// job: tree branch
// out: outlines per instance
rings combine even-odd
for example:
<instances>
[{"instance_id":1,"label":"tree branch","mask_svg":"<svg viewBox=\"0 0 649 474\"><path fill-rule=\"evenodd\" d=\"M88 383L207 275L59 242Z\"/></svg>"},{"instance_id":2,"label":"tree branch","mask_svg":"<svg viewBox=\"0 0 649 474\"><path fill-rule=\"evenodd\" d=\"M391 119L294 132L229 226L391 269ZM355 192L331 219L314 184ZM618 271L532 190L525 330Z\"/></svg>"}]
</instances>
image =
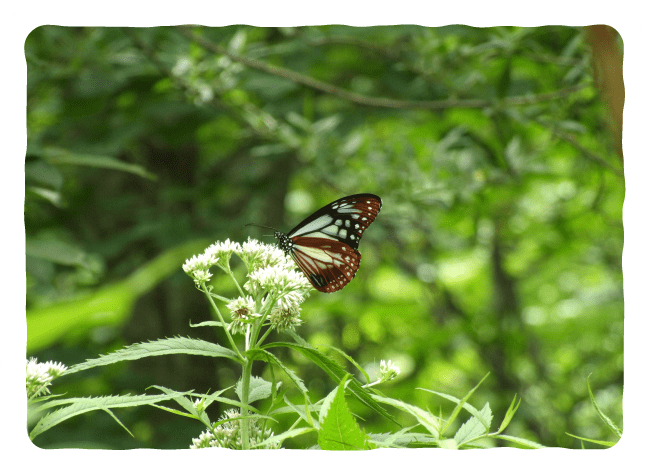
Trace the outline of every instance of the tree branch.
<instances>
[{"instance_id":1,"label":"tree branch","mask_svg":"<svg viewBox=\"0 0 649 474\"><path fill-rule=\"evenodd\" d=\"M206 39L192 32L185 26L176 27L184 36L216 54L224 55L234 61L263 72L280 77L316 90L330 94L357 104L367 106L407 110L414 109L439 110L450 108L484 108L496 106L504 107L526 105L562 98L582 89L585 85L578 85L543 94L508 97L501 100L463 99L449 99L433 101L425 101L419 100L411 101L367 96L339 88L333 85L285 68L270 65L266 63L230 52L225 48Z\"/></svg>"}]
</instances>

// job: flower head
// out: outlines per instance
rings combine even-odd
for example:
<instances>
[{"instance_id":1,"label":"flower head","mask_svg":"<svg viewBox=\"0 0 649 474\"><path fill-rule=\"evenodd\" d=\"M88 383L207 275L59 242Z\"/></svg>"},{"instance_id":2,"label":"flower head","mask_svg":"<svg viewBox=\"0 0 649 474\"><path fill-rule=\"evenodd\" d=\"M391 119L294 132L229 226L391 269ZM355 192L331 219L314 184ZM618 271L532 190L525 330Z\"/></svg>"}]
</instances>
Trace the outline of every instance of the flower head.
<instances>
[{"instance_id":1,"label":"flower head","mask_svg":"<svg viewBox=\"0 0 649 474\"><path fill-rule=\"evenodd\" d=\"M301 324L302 320L300 318L300 309L298 304L292 307L283 308L277 304L268 317L271 327L280 331L289 329L293 329Z\"/></svg>"},{"instance_id":2,"label":"flower head","mask_svg":"<svg viewBox=\"0 0 649 474\"><path fill-rule=\"evenodd\" d=\"M281 250L274 245L265 244L250 238L245 242L235 252L245 263L249 273L253 273L256 269L272 266L292 267L292 263L287 258Z\"/></svg>"},{"instance_id":3,"label":"flower head","mask_svg":"<svg viewBox=\"0 0 649 474\"><path fill-rule=\"evenodd\" d=\"M254 320L260 316L255 310L255 301L249 296L244 297L239 297L232 300L227 306L231 313L232 320L227 329L233 334L240 333L245 333L247 328Z\"/></svg>"},{"instance_id":4,"label":"flower head","mask_svg":"<svg viewBox=\"0 0 649 474\"><path fill-rule=\"evenodd\" d=\"M380 380L384 382L396 378L400 373L400 368L394 364L391 360L386 361L381 359L379 369Z\"/></svg>"},{"instance_id":5,"label":"flower head","mask_svg":"<svg viewBox=\"0 0 649 474\"><path fill-rule=\"evenodd\" d=\"M67 370L66 366L58 362L52 362L38 363L36 358L30 358L26 363L26 382L27 396L30 399L38 395L49 393L49 386L53 379L61 375Z\"/></svg>"},{"instance_id":6,"label":"flower head","mask_svg":"<svg viewBox=\"0 0 649 474\"><path fill-rule=\"evenodd\" d=\"M194 408L196 409L199 414L200 414L204 413L207 408L213 401L214 400L210 400L206 399L203 395L203 397L195 399L193 403Z\"/></svg>"},{"instance_id":7,"label":"flower head","mask_svg":"<svg viewBox=\"0 0 649 474\"><path fill-rule=\"evenodd\" d=\"M249 281L243 286L248 290L254 294L264 290L274 296L279 297L291 292L295 292L302 296L306 295L312 288L311 284L307 280L302 273L294 270L282 265L276 265L260 268L249 274Z\"/></svg>"},{"instance_id":8,"label":"flower head","mask_svg":"<svg viewBox=\"0 0 649 474\"><path fill-rule=\"evenodd\" d=\"M203 253L186 260L182 267L185 272L193 278L197 287L200 287L202 283L208 282L212 275L208 272L210 267L218 262L218 257L207 253Z\"/></svg>"},{"instance_id":9,"label":"flower head","mask_svg":"<svg viewBox=\"0 0 649 474\"><path fill-rule=\"evenodd\" d=\"M254 446L273 436L273 432L269 429L262 429L259 425L257 420L253 419L241 420L243 419L233 419L241 416L234 408L226 411L221 418L219 423L215 423L212 428L200 434L199 438L195 438L190 448L195 449L213 447L222 447L232 449L242 449L241 428L241 422L249 422L249 433L252 449L279 449L279 442L271 443L261 446Z\"/></svg>"},{"instance_id":10,"label":"flower head","mask_svg":"<svg viewBox=\"0 0 649 474\"><path fill-rule=\"evenodd\" d=\"M205 250L205 254L209 255L217 260L216 264L225 271L229 273L229 263L232 253L241 250L241 245L236 242L232 242L227 238L225 242L218 241L210 246Z\"/></svg>"}]
</instances>

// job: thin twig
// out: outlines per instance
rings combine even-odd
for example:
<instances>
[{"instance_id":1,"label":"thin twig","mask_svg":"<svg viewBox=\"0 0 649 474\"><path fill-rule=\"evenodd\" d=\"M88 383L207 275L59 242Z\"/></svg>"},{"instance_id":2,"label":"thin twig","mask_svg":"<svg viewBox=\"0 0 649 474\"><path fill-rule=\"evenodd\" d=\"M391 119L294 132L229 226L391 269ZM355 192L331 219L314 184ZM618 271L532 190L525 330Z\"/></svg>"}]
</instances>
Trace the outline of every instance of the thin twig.
<instances>
[{"instance_id":1,"label":"thin twig","mask_svg":"<svg viewBox=\"0 0 649 474\"><path fill-rule=\"evenodd\" d=\"M138 35L133 32L133 28L123 28L123 30L132 40L141 51L159 70L162 74L172 80L177 87L192 96L200 96L200 93L191 85L173 73L173 71L157 58L152 48L142 41ZM216 96L211 99L202 101L202 103L210 107L219 112L225 112L231 117L250 130L257 136L261 138L268 138L269 134L258 127L253 126L244 119L239 111L234 107L222 101L217 101ZM243 109L256 114L258 112L252 104L245 104Z\"/></svg>"},{"instance_id":2,"label":"thin twig","mask_svg":"<svg viewBox=\"0 0 649 474\"><path fill-rule=\"evenodd\" d=\"M400 60L400 54L394 49L380 46L376 44L353 37L337 36L326 37L317 39L309 39L301 30L299 33L301 39L310 46L319 46L333 44L352 46L368 50L377 55L382 57L386 57L392 60Z\"/></svg>"},{"instance_id":3,"label":"thin twig","mask_svg":"<svg viewBox=\"0 0 649 474\"><path fill-rule=\"evenodd\" d=\"M187 38L194 41L213 53L226 56L234 61L275 76L282 77L293 82L327 93L360 105L407 110L414 109L440 110L450 108L485 108L495 106L504 107L526 105L552 100L567 96L587 86L583 84L569 87L555 91L541 94L510 97L500 100L462 99L450 99L434 101L413 101L371 97L342 89L333 85L285 68L270 65L266 63L230 52L225 48L206 39L190 31L187 27L181 26L177 29Z\"/></svg>"},{"instance_id":4,"label":"thin twig","mask_svg":"<svg viewBox=\"0 0 649 474\"><path fill-rule=\"evenodd\" d=\"M607 168L620 177L624 178L624 172L607 161L596 153L588 149L581 144L571 135L542 120L536 120L536 122L550 130L557 137L567 142L583 154L585 158L594 162L606 168Z\"/></svg>"}]
</instances>

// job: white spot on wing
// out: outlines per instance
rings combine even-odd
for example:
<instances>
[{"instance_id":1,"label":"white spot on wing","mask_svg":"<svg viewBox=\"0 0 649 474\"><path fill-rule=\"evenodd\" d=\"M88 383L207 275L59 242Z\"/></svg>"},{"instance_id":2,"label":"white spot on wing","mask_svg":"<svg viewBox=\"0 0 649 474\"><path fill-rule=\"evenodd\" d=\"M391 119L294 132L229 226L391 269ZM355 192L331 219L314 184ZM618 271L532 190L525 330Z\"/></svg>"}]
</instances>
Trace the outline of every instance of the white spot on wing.
<instances>
[{"instance_id":1,"label":"white spot on wing","mask_svg":"<svg viewBox=\"0 0 649 474\"><path fill-rule=\"evenodd\" d=\"M338 227L335 225L331 225L321 230L324 234L325 233L332 235L336 235L338 231Z\"/></svg>"}]
</instances>

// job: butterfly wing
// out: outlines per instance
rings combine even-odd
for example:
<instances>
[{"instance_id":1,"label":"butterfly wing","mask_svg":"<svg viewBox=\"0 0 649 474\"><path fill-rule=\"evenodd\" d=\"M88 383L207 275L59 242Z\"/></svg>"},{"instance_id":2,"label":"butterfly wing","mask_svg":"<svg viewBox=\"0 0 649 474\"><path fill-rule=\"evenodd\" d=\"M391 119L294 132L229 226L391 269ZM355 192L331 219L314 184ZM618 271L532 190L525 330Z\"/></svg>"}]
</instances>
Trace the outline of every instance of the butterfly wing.
<instances>
[{"instance_id":1,"label":"butterfly wing","mask_svg":"<svg viewBox=\"0 0 649 474\"><path fill-rule=\"evenodd\" d=\"M297 237L293 239L294 243L292 257L316 289L322 292L334 292L340 290L352 280L360 265L361 253L344 243L329 239L305 237Z\"/></svg>"},{"instance_id":2,"label":"butterfly wing","mask_svg":"<svg viewBox=\"0 0 649 474\"><path fill-rule=\"evenodd\" d=\"M323 207L301 222L287 234L290 238L301 237L322 238L340 241L350 245L353 249L357 249L362 234L378 215L382 205L382 201L378 196L371 194L356 194L339 199Z\"/></svg>"},{"instance_id":3,"label":"butterfly wing","mask_svg":"<svg viewBox=\"0 0 649 474\"><path fill-rule=\"evenodd\" d=\"M292 257L316 289L323 292L332 292L340 290L355 276L360 264L361 254L357 251L360 239L363 233L376 217L382 206L382 201L378 196L371 194L356 194L339 199L318 210L295 227L287 234L293 243L291 250Z\"/></svg>"}]
</instances>

